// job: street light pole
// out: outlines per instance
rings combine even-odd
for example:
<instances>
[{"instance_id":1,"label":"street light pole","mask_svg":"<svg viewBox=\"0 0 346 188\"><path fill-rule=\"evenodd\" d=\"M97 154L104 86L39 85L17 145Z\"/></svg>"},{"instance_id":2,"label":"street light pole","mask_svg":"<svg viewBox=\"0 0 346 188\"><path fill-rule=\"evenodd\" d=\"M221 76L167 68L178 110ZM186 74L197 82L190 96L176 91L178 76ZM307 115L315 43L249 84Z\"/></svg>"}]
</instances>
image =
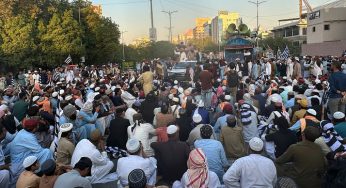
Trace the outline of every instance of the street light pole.
<instances>
[{"instance_id":1,"label":"street light pole","mask_svg":"<svg viewBox=\"0 0 346 188\"><path fill-rule=\"evenodd\" d=\"M256 5L257 9L257 17L256 15L257 19L257 23L256 28L257 26L256 32L256 36L257 46L258 48L258 38L259 30L258 32L259 28L259 16L258 14L259 10L258 12L259 5L263 4L264 3L268 1L260 1L256 0L256 2L252 1L248 1L248 2L253 4Z\"/></svg>"},{"instance_id":2,"label":"street light pole","mask_svg":"<svg viewBox=\"0 0 346 188\"><path fill-rule=\"evenodd\" d=\"M169 31L169 35L170 41L172 44L172 22L171 18L172 14L179 12L177 11L162 11L163 13L167 13L169 16L169 24L170 22Z\"/></svg>"},{"instance_id":3,"label":"street light pole","mask_svg":"<svg viewBox=\"0 0 346 188\"><path fill-rule=\"evenodd\" d=\"M127 31L123 31L121 32L122 42L122 46L123 48L122 49L123 61L125 61L125 55L124 42L124 33L128 32Z\"/></svg>"}]
</instances>

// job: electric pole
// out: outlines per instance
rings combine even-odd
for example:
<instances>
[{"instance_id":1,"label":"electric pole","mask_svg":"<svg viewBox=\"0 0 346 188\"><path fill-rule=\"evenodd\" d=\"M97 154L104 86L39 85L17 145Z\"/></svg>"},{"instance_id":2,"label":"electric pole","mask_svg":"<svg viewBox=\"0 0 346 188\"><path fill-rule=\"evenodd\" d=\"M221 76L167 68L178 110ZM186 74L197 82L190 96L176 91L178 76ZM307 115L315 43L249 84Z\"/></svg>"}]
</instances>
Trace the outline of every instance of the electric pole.
<instances>
[{"instance_id":1,"label":"electric pole","mask_svg":"<svg viewBox=\"0 0 346 188\"><path fill-rule=\"evenodd\" d=\"M123 50L122 48L123 57L123 61L125 61L125 55L124 42L124 33L128 32L126 31L122 31L121 34L122 40L122 44Z\"/></svg>"},{"instance_id":2,"label":"electric pole","mask_svg":"<svg viewBox=\"0 0 346 188\"><path fill-rule=\"evenodd\" d=\"M258 11L259 5L263 4L264 3L268 1L260 1L256 0L256 2L250 1L247 2L254 4L255 6L256 4L257 10L257 17L256 15L257 19L257 23L256 28L257 26L256 32L256 36L257 46L258 48L258 38L259 30L258 32L259 28L259 18Z\"/></svg>"},{"instance_id":3,"label":"electric pole","mask_svg":"<svg viewBox=\"0 0 346 188\"><path fill-rule=\"evenodd\" d=\"M170 23L168 30L169 28L169 37L171 44L173 40L172 34L173 36L172 31L172 14L179 12L177 11L162 11L163 13L167 13L169 16L169 25Z\"/></svg>"},{"instance_id":4,"label":"electric pole","mask_svg":"<svg viewBox=\"0 0 346 188\"><path fill-rule=\"evenodd\" d=\"M149 37L151 41L156 41L157 39L157 33L156 28L154 28L153 12L153 9L152 0L150 0L150 8L151 24L151 28L149 30Z\"/></svg>"}]
</instances>

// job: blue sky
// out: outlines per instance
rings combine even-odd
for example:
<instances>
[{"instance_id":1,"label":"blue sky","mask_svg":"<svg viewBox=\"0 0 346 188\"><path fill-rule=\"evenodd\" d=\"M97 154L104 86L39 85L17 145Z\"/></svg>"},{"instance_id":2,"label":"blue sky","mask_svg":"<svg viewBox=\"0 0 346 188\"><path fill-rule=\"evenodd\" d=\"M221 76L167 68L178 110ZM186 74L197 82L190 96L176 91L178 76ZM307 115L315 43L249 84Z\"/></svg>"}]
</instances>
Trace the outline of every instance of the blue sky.
<instances>
[{"instance_id":1,"label":"blue sky","mask_svg":"<svg viewBox=\"0 0 346 188\"><path fill-rule=\"evenodd\" d=\"M239 12L245 23L249 25L251 29L256 26L256 6L250 3L246 0L153 0L154 20L154 26L157 28L158 40L168 40L168 32L169 20L168 15L161 12L161 11L176 10L179 12L172 16L173 34L174 36L187 30L194 27L196 17L216 17L218 10L223 10ZM149 0L91 0L95 4L101 4L103 9L103 15L107 17L111 17L113 21L117 23L121 31L128 31L124 35L124 39L126 43L131 43L133 39L140 37L148 36L150 24L150 7ZM297 0L268 0L259 7L259 23L268 29L278 25L278 19L298 17L299 7L298 9L299 1ZM313 8L326 3L332 2L332 0L309 0L310 4Z\"/></svg>"}]
</instances>

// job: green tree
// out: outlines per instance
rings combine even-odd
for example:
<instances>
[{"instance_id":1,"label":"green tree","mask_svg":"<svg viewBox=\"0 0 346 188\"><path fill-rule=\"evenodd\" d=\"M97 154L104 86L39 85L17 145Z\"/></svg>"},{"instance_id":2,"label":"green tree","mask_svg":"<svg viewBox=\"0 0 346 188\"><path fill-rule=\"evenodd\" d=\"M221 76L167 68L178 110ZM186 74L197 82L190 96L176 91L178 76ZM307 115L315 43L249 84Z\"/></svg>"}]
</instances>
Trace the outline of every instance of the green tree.
<instances>
[{"instance_id":1,"label":"green tree","mask_svg":"<svg viewBox=\"0 0 346 188\"><path fill-rule=\"evenodd\" d=\"M120 53L119 42L120 34L119 29L117 24L113 22L110 18L101 17L97 14L93 12L90 5L85 5L85 7L81 9L81 21L83 26L85 30L84 40L86 48L86 53L87 63L92 64L100 64L114 61L120 57L115 56Z\"/></svg>"},{"instance_id":2,"label":"green tree","mask_svg":"<svg viewBox=\"0 0 346 188\"><path fill-rule=\"evenodd\" d=\"M75 61L82 56L86 56L89 63L105 63L117 59L117 55L119 48L119 32L118 25L111 20L95 13L92 9L92 5L91 1L85 0L78 0L71 2L68 0L0 0L0 61L17 68L19 63L24 67L33 65L36 66L48 66L53 67L61 64L69 53Z\"/></svg>"},{"instance_id":3,"label":"green tree","mask_svg":"<svg viewBox=\"0 0 346 188\"><path fill-rule=\"evenodd\" d=\"M35 58L31 56L31 52L35 51L37 46L34 42L34 21L21 15L17 15L19 16L9 18L3 21L0 27L1 43L1 50L4 55L5 62L10 65L22 67L25 65L31 65Z\"/></svg>"},{"instance_id":4,"label":"green tree","mask_svg":"<svg viewBox=\"0 0 346 188\"><path fill-rule=\"evenodd\" d=\"M153 58L164 58L173 57L174 53L175 45L167 41L157 41L159 42L152 43L151 46L153 54Z\"/></svg>"},{"instance_id":5,"label":"green tree","mask_svg":"<svg viewBox=\"0 0 346 188\"><path fill-rule=\"evenodd\" d=\"M84 48L81 44L81 39L82 31L78 25L77 21L73 19L72 15L72 11L65 11L62 17L57 13L54 14L46 28L46 32L42 31L43 27L41 23L40 32L43 32L42 38L41 40L42 44L41 48L43 53L51 57L47 63L52 66L58 62L62 63L64 59L70 54L73 56L80 56Z\"/></svg>"}]
</instances>

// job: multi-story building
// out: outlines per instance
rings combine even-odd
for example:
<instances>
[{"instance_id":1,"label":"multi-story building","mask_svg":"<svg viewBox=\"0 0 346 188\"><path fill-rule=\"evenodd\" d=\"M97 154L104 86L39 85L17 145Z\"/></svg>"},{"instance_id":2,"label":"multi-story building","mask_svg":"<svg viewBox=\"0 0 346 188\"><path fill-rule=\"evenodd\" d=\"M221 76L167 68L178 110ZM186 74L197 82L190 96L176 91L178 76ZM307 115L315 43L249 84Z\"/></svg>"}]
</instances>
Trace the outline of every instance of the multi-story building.
<instances>
[{"instance_id":1,"label":"multi-story building","mask_svg":"<svg viewBox=\"0 0 346 188\"><path fill-rule=\"evenodd\" d=\"M196 21L196 25L194 29L193 30L193 34L195 39L200 39L204 38L204 25L206 22L210 22L211 20L211 18L196 18L195 23Z\"/></svg>"},{"instance_id":2,"label":"multi-story building","mask_svg":"<svg viewBox=\"0 0 346 188\"><path fill-rule=\"evenodd\" d=\"M240 24L240 20L241 20L239 13L235 12L221 11L219 11L218 16L214 17L211 22L211 33L212 41L215 43L219 43L223 40L226 35L226 31L229 25L233 23L233 24L238 25Z\"/></svg>"},{"instance_id":3,"label":"multi-story building","mask_svg":"<svg viewBox=\"0 0 346 188\"><path fill-rule=\"evenodd\" d=\"M292 41L295 46L299 46L305 43L306 43L307 37L307 29L306 19L304 18L302 19L300 19L292 20L292 22L275 27L271 30L273 34L273 37L282 37ZM290 20L292 19L287 19Z\"/></svg>"},{"instance_id":4,"label":"multi-story building","mask_svg":"<svg viewBox=\"0 0 346 188\"><path fill-rule=\"evenodd\" d=\"M325 5L323 5L314 9L313 12L308 14L307 29L307 44L302 45L302 54L307 55L316 56L314 55L324 56L331 55L336 56L340 56L345 49L346 51L346 37L345 33L346 29L346 0L338 0Z\"/></svg>"},{"instance_id":5,"label":"multi-story building","mask_svg":"<svg viewBox=\"0 0 346 188\"><path fill-rule=\"evenodd\" d=\"M220 11L218 13L219 20L220 18L222 22L222 30L224 33L227 29L229 25L233 23L234 24L239 25L240 19L240 14L236 12Z\"/></svg>"},{"instance_id":6,"label":"multi-story building","mask_svg":"<svg viewBox=\"0 0 346 188\"><path fill-rule=\"evenodd\" d=\"M211 20L209 21L204 23L203 28L204 26L204 38L211 37Z\"/></svg>"}]
</instances>

